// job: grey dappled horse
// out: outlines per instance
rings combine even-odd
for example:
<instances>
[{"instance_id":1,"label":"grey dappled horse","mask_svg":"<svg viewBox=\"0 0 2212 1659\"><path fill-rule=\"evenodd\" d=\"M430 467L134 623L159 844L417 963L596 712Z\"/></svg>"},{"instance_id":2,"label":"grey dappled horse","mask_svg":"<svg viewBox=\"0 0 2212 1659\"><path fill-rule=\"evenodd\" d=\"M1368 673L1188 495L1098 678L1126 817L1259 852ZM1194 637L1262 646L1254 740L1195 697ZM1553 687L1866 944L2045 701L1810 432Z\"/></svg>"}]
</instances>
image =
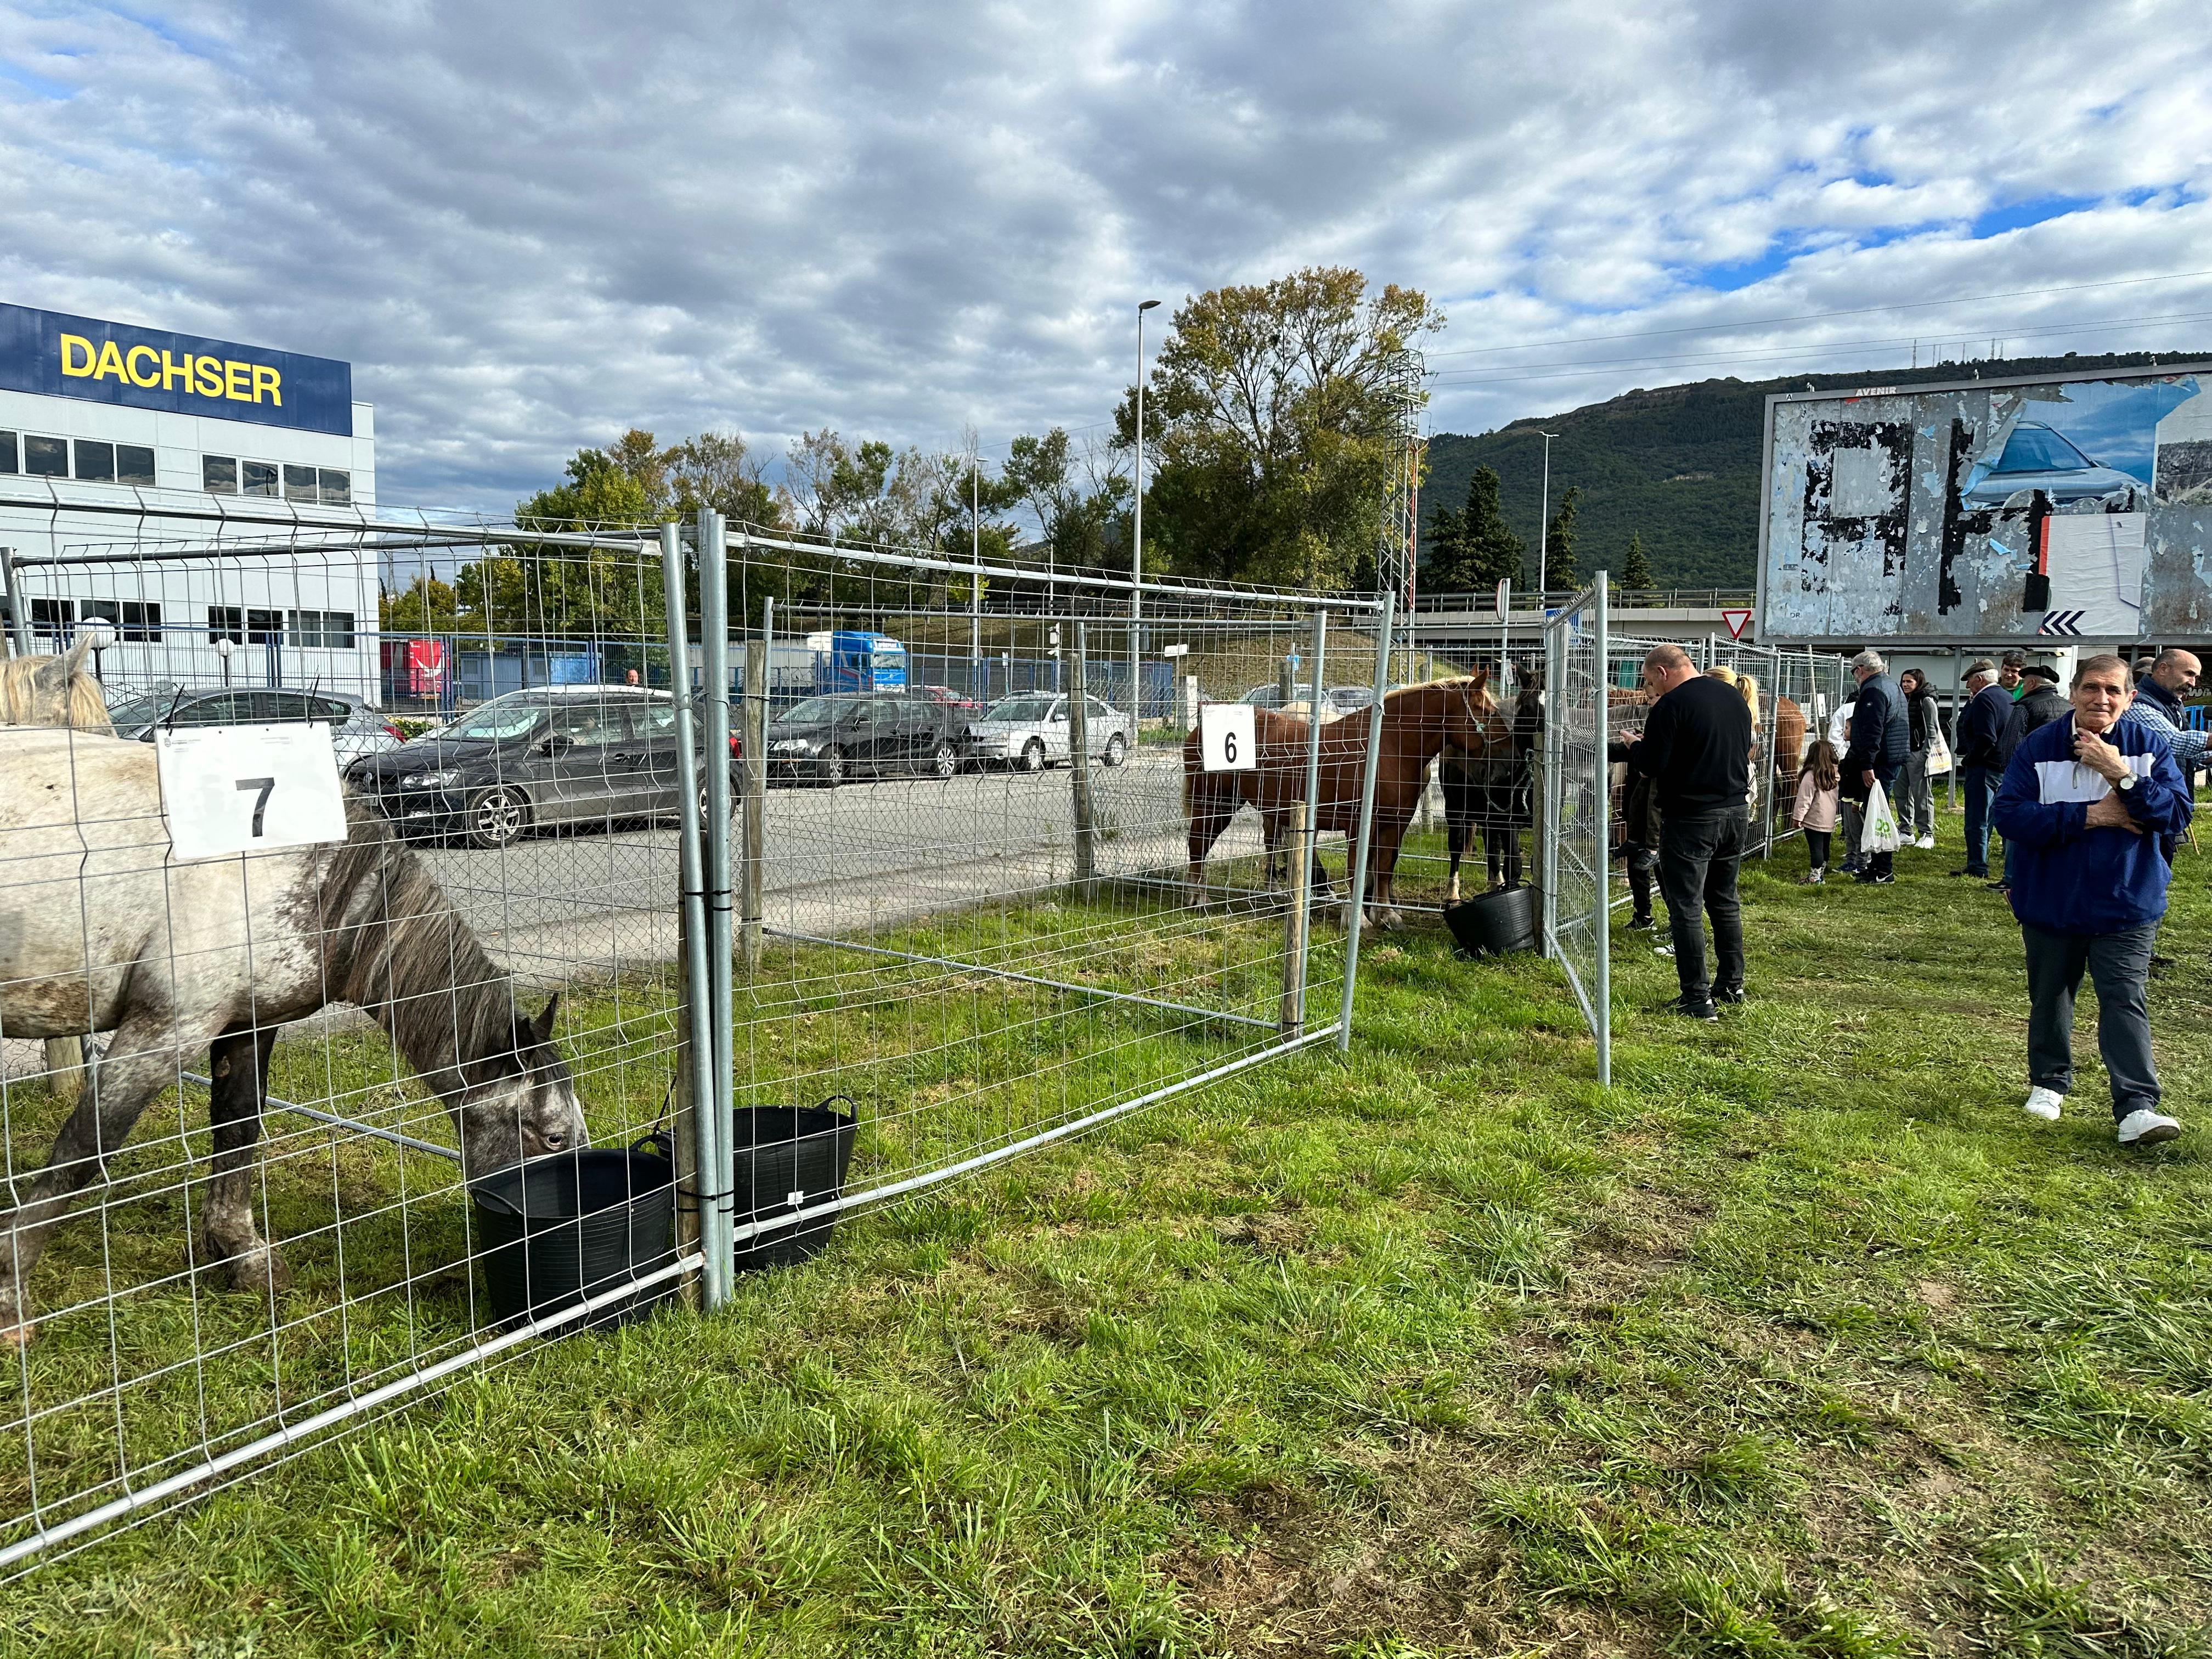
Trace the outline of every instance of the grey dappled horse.
<instances>
[{"instance_id":1,"label":"grey dappled horse","mask_svg":"<svg viewBox=\"0 0 2212 1659\"><path fill-rule=\"evenodd\" d=\"M570 1073L550 1042L555 1004L533 1018L515 1007L514 981L492 962L423 865L369 806L349 798L347 842L192 861L178 860L169 842L152 746L67 729L0 728L0 1036L46 1037L113 1033L42 1170L12 1184L18 1208L0 1215L0 1343L28 1341L33 1331L26 1285L46 1238L81 1190L103 1176L103 1157L120 1148L147 1104L175 1082L181 1055L209 1048L215 1152L203 1227L209 1252L240 1289L278 1289L288 1275L254 1223L250 1180L276 1030L334 1002L366 1010L453 1115L470 1176L582 1143L586 1128Z\"/></svg>"}]
</instances>

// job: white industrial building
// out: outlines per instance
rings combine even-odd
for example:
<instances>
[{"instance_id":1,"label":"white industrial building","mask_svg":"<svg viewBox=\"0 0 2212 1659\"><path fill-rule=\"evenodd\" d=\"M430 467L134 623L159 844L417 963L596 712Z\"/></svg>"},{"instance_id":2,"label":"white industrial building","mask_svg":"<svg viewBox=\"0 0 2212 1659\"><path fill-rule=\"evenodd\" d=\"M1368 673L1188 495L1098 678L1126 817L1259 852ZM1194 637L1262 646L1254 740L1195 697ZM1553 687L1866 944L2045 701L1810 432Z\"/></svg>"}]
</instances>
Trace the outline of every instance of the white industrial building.
<instances>
[{"instance_id":1,"label":"white industrial building","mask_svg":"<svg viewBox=\"0 0 2212 1659\"><path fill-rule=\"evenodd\" d=\"M375 501L374 409L352 399L349 364L0 304L0 549L7 551L6 626L11 650L63 650L91 623L105 682L118 693L160 684L322 686L379 701L377 558L326 532L370 517Z\"/></svg>"}]
</instances>

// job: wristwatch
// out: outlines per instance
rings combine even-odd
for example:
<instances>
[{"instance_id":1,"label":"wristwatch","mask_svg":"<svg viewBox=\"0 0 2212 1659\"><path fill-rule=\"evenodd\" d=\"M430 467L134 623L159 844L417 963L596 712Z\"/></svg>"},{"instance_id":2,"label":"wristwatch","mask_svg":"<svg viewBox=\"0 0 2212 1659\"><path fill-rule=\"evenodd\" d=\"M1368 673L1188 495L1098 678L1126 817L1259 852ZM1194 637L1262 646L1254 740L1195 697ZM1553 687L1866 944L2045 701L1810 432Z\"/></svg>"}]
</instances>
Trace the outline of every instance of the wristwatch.
<instances>
[{"instance_id":1,"label":"wristwatch","mask_svg":"<svg viewBox=\"0 0 2212 1659\"><path fill-rule=\"evenodd\" d=\"M2123 775L2118 781L2115 787L2123 793L2132 792L2138 785L2141 780L2138 774L2130 769Z\"/></svg>"}]
</instances>

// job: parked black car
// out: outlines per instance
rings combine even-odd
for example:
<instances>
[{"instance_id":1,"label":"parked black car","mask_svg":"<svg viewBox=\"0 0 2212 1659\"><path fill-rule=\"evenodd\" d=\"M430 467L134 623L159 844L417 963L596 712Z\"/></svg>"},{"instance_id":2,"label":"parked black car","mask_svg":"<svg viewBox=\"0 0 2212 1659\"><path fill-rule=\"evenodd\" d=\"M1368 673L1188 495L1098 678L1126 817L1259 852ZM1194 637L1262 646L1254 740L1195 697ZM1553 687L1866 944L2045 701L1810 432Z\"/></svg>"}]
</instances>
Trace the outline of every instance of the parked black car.
<instances>
[{"instance_id":1,"label":"parked black car","mask_svg":"<svg viewBox=\"0 0 2212 1659\"><path fill-rule=\"evenodd\" d=\"M673 704L665 692L596 685L519 691L489 701L445 727L392 750L364 757L347 768L346 777L403 830L464 834L477 847L507 847L533 826L676 817L682 786ZM734 752L731 757L733 799L739 787Z\"/></svg>"},{"instance_id":2,"label":"parked black car","mask_svg":"<svg viewBox=\"0 0 2212 1659\"><path fill-rule=\"evenodd\" d=\"M962 706L926 698L854 692L809 697L777 717L767 728L767 769L770 781L815 781L834 786L859 776L921 772L950 779L963 768L966 714Z\"/></svg>"}]
</instances>

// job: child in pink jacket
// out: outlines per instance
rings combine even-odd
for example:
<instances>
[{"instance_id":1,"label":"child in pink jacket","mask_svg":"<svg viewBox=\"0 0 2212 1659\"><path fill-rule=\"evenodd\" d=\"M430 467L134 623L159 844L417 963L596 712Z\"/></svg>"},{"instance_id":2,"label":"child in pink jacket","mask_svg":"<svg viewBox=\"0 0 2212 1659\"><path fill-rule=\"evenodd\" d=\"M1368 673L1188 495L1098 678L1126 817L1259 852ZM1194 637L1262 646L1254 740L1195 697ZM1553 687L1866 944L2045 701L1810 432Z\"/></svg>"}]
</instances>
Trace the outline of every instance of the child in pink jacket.
<instances>
[{"instance_id":1,"label":"child in pink jacket","mask_svg":"<svg viewBox=\"0 0 2212 1659\"><path fill-rule=\"evenodd\" d=\"M1805 832L1811 867L1799 884L1823 884L1839 806L1840 765L1833 744L1825 738L1814 741L1802 768L1791 820Z\"/></svg>"}]
</instances>

